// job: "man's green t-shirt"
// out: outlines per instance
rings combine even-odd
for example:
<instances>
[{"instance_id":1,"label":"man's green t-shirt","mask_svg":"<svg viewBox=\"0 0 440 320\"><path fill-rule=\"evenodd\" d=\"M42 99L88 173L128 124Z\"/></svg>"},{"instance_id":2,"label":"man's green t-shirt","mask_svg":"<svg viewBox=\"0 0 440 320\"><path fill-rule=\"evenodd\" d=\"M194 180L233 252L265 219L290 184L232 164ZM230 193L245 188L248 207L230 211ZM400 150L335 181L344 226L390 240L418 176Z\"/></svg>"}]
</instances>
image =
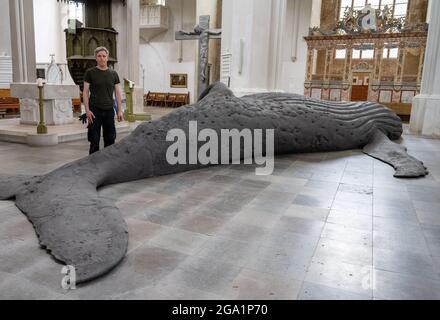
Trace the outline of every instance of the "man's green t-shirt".
<instances>
[{"instance_id":1,"label":"man's green t-shirt","mask_svg":"<svg viewBox=\"0 0 440 320\"><path fill-rule=\"evenodd\" d=\"M108 110L112 109L113 105L113 94L115 85L120 83L119 77L116 71L112 70L113 69L102 70L96 67L94 67L87 70L84 77L84 81L90 83L90 96L89 105L103 110Z\"/></svg>"}]
</instances>

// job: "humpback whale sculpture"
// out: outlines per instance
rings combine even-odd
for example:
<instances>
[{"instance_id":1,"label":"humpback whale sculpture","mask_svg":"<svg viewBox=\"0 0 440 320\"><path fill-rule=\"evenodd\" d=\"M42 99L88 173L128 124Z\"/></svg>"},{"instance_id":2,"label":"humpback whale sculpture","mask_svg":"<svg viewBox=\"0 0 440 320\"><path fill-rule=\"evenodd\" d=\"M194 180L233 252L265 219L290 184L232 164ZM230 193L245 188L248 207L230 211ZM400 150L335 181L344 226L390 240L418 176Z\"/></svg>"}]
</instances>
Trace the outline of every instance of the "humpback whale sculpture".
<instances>
[{"instance_id":1,"label":"humpback whale sculpture","mask_svg":"<svg viewBox=\"0 0 440 320\"><path fill-rule=\"evenodd\" d=\"M405 148L387 139L398 139L402 133L402 122L392 111L376 103L370 102L337 102L321 101L295 94L273 93L256 94L238 98L223 84L217 83L205 90L197 103L183 107L157 120L141 124L129 135L116 144L89 156L65 165L43 176L0 176L0 199L15 198L16 206L24 212L35 228L41 246L49 251L52 256L65 264L75 266L78 283L93 279L109 271L122 260L127 250L128 238L127 226L119 211L110 200L98 197L97 188L107 185L199 168L203 165L170 165L165 158L166 151L172 142L166 142L167 131L176 127L188 132L188 123L192 120L198 121L199 130L210 128L218 132L222 129L245 128L275 129L274 153L329 151L363 148L364 152L396 167L395 177L415 177L427 175L427 171L421 162L407 154Z\"/></svg>"}]
</instances>

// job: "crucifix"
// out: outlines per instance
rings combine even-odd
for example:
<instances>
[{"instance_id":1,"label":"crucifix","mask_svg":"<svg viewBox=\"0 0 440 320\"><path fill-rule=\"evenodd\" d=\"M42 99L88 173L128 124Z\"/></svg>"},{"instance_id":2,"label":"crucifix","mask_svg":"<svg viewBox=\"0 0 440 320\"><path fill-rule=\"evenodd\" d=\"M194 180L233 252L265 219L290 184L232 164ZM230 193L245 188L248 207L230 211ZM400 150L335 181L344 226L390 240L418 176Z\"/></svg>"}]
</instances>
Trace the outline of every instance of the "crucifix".
<instances>
[{"instance_id":1,"label":"crucifix","mask_svg":"<svg viewBox=\"0 0 440 320\"><path fill-rule=\"evenodd\" d=\"M177 31L175 35L176 40L199 40L199 57L198 80L198 90L197 94L200 95L207 87L209 83L207 72L208 63L208 59L209 39L221 39L221 29L209 29L210 15L203 15L199 17L199 24L195 26L194 31L187 32L183 31Z\"/></svg>"}]
</instances>

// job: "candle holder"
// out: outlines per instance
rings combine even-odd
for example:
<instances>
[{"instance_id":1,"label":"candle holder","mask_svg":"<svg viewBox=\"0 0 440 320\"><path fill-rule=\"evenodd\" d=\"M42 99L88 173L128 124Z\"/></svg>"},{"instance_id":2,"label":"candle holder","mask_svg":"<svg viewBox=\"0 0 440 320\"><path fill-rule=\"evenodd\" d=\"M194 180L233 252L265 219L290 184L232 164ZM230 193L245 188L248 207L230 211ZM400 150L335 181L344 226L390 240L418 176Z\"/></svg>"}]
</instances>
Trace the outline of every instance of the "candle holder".
<instances>
[{"instance_id":1,"label":"candle holder","mask_svg":"<svg viewBox=\"0 0 440 320\"><path fill-rule=\"evenodd\" d=\"M133 102L133 98L134 82L124 78L124 89L126 97L126 103L125 118L126 118L128 122L135 122L136 118L134 114Z\"/></svg>"},{"instance_id":2,"label":"candle holder","mask_svg":"<svg viewBox=\"0 0 440 320\"><path fill-rule=\"evenodd\" d=\"M39 113L40 119L39 123L37 127L37 134L47 134L48 131L46 125L44 121L44 95L43 91L44 87L44 83L43 79L39 78L37 80L37 84L39 92Z\"/></svg>"}]
</instances>

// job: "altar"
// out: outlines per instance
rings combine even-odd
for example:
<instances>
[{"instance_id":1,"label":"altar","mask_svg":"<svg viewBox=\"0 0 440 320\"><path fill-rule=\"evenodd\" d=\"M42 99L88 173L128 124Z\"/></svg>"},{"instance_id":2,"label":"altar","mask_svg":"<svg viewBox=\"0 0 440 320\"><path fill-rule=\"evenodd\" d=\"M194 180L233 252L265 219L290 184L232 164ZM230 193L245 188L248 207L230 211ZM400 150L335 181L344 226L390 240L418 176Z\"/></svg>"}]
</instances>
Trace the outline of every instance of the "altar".
<instances>
[{"instance_id":1,"label":"altar","mask_svg":"<svg viewBox=\"0 0 440 320\"><path fill-rule=\"evenodd\" d=\"M48 125L59 125L70 124L74 122L72 107L72 99L79 98L79 88L77 85L63 84L45 84L43 93L44 107L44 122ZM39 95L38 88L36 83L11 83L11 95L20 98L20 123L23 124L37 125L39 122L39 105L38 101Z\"/></svg>"}]
</instances>

